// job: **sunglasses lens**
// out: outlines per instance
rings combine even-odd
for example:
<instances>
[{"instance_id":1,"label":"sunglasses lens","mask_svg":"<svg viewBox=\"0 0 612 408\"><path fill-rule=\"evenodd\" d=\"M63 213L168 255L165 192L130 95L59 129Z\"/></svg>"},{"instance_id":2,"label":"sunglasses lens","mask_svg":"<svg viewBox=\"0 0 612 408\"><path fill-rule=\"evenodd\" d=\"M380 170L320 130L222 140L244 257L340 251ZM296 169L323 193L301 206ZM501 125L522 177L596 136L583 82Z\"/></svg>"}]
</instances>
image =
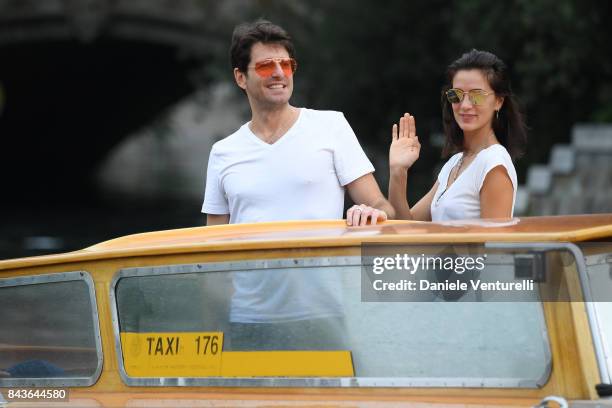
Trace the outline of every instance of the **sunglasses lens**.
<instances>
[{"instance_id":1,"label":"sunglasses lens","mask_svg":"<svg viewBox=\"0 0 612 408\"><path fill-rule=\"evenodd\" d=\"M279 62L285 76L291 76L295 72L296 64L295 60L291 59L284 59Z\"/></svg>"},{"instance_id":2,"label":"sunglasses lens","mask_svg":"<svg viewBox=\"0 0 612 408\"><path fill-rule=\"evenodd\" d=\"M298 66L295 60L291 58L285 58L283 59L270 59L259 62L255 64L255 70L257 74L261 77L265 78L269 77L273 75L276 69L276 63L278 62L285 76L292 76Z\"/></svg>"},{"instance_id":3,"label":"sunglasses lens","mask_svg":"<svg viewBox=\"0 0 612 408\"><path fill-rule=\"evenodd\" d=\"M271 76L274 72L275 68L275 64L274 60L264 60L266 61L262 61L255 64L255 71L260 77L264 77L265 78Z\"/></svg>"},{"instance_id":4,"label":"sunglasses lens","mask_svg":"<svg viewBox=\"0 0 612 408\"><path fill-rule=\"evenodd\" d=\"M463 93L464 92L459 89L449 89L446 93L448 101L453 104L455 103L459 103L462 101L463 97Z\"/></svg>"},{"instance_id":5,"label":"sunglasses lens","mask_svg":"<svg viewBox=\"0 0 612 408\"><path fill-rule=\"evenodd\" d=\"M470 102L474 105L482 105L486 96L481 92L470 92L469 95Z\"/></svg>"}]
</instances>

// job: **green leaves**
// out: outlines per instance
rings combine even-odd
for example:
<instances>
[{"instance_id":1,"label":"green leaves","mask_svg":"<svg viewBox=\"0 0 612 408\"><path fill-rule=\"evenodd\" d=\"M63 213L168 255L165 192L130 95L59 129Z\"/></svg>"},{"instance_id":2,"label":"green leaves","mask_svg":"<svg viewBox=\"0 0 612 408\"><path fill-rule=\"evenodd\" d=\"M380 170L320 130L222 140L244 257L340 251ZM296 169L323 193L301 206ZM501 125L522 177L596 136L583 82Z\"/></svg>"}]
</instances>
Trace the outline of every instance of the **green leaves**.
<instances>
[{"instance_id":1,"label":"green leaves","mask_svg":"<svg viewBox=\"0 0 612 408\"><path fill-rule=\"evenodd\" d=\"M386 158L390 126L407 110L417 118L417 132L423 144L421 158L414 168L424 193L431 186L433 165L439 159L439 150L428 145L429 135L441 131L440 91L445 79L446 66L466 51L475 48L493 52L506 62L510 71L514 91L525 106L530 133L527 155L519 164L522 169L530 162L546 162L552 144L568 142L573 123L589 121L612 121L612 54L608 50L612 37L612 25L607 21L612 3L593 0L521 0L494 2L484 0L438 1L419 0L405 1L340 0L330 1L287 2L270 0L251 3L254 15L262 15L282 25L295 37L300 68L296 78L295 101L300 104L322 109L336 109L344 112L367 150Z\"/></svg>"}]
</instances>

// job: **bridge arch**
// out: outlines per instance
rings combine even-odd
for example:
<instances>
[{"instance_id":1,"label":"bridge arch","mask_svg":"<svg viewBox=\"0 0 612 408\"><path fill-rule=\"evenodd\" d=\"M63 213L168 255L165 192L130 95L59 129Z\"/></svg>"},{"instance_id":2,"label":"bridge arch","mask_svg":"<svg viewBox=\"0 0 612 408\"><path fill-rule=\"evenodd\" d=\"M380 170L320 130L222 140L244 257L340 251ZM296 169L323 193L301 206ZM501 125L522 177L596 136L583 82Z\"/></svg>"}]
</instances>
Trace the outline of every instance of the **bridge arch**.
<instances>
[{"instance_id":1,"label":"bridge arch","mask_svg":"<svg viewBox=\"0 0 612 408\"><path fill-rule=\"evenodd\" d=\"M198 88L205 87L210 81L207 66L224 62L228 37L231 24L223 24L231 13L218 2L182 1L86 0L0 1L0 79L4 102L0 117L3 156L0 164L5 200L17 202L44 197L46 201L80 199L85 195L93 194L91 180L98 165L113 147L127 135L150 122L167 108Z\"/></svg>"}]
</instances>

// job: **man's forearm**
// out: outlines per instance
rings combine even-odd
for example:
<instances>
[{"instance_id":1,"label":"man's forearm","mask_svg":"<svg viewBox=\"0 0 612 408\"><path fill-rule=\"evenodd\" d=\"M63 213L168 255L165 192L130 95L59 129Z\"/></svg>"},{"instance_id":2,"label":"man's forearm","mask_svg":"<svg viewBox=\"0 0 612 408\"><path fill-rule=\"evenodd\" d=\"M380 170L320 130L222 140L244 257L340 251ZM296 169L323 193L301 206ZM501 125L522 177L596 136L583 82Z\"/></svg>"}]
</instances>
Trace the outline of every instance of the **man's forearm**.
<instances>
[{"instance_id":1,"label":"man's forearm","mask_svg":"<svg viewBox=\"0 0 612 408\"><path fill-rule=\"evenodd\" d=\"M390 202L383 197L380 197L376 202L371 205L372 207L383 211L387 214L387 218L390 219L395 219L396 215L396 212L394 208L390 203Z\"/></svg>"},{"instance_id":2,"label":"man's forearm","mask_svg":"<svg viewBox=\"0 0 612 408\"><path fill-rule=\"evenodd\" d=\"M230 215L228 214L207 214L206 217L206 224L207 226L220 225L227 224L229 223Z\"/></svg>"}]
</instances>

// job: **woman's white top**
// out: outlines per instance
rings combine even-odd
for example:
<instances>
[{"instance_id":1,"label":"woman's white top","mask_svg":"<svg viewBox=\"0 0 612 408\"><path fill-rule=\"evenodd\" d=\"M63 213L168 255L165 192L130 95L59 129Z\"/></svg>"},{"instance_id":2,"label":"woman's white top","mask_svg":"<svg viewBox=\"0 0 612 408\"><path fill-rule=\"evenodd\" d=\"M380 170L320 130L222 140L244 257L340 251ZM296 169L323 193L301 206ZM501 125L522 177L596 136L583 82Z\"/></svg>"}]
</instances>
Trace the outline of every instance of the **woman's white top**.
<instances>
[{"instance_id":1,"label":"woman's white top","mask_svg":"<svg viewBox=\"0 0 612 408\"><path fill-rule=\"evenodd\" d=\"M438 176L438 187L431 205L431 217L434 222L441 221L480 218L480 191L487 174L494 168L501 165L506 169L513 186L512 214L513 214L516 197L517 185L517 175L510 156L505 148L499 144L494 144L480 151L469 165L447 189L450 172L456 166L464 153L458 153L454 155L445 163Z\"/></svg>"}]
</instances>

